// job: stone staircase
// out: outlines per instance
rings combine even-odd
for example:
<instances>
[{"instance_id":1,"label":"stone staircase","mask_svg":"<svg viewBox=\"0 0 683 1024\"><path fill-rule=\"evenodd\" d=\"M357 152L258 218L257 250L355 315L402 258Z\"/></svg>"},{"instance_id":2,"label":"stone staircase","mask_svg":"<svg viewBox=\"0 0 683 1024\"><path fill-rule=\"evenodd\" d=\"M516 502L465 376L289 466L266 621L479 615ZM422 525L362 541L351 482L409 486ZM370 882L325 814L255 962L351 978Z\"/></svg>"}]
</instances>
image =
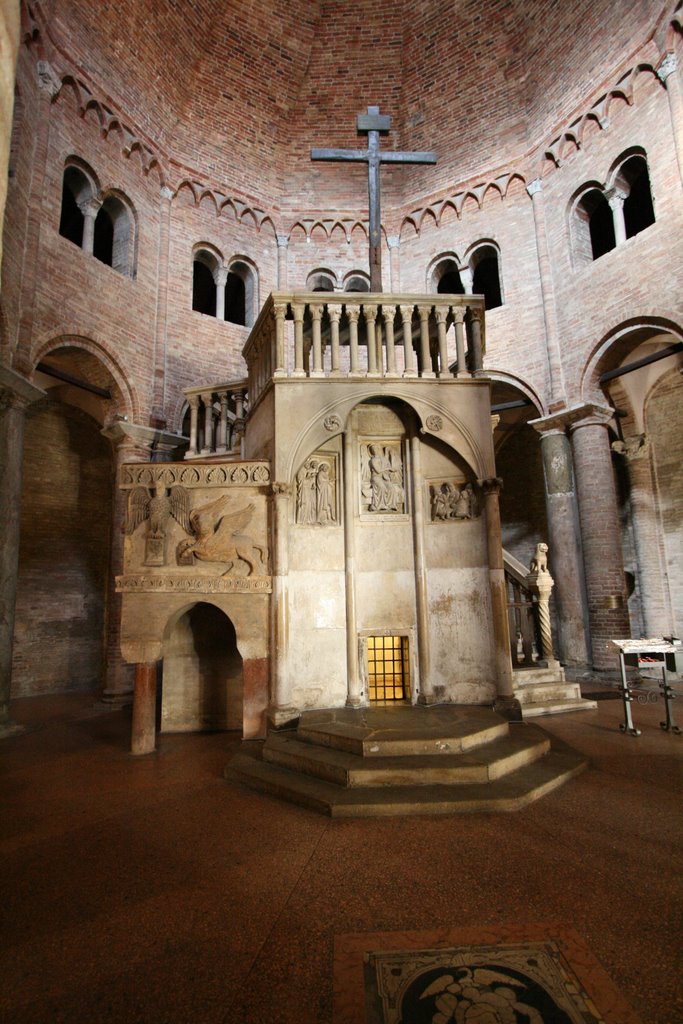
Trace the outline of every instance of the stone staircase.
<instances>
[{"instance_id":1,"label":"stone staircase","mask_svg":"<svg viewBox=\"0 0 683 1024\"><path fill-rule=\"evenodd\" d=\"M530 668L518 668L513 671L514 692L521 705L523 719L546 715L585 710L594 710L597 706L596 701L582 698L580 684L566 680L564 669L559 666L553 667L538 666Z\"/></svg>"},{"instance_id":2,"label":"stone staircase","mask_svg":"<svg viewBox=\"0 0 683 1024\"><path fill-rule=\"evenodd\" d=\"M587 762L578 754L549 736L537 726L507 722L488 708L456 707L421 708L400 706L357 710L343 709L303 713L296 729L271 733L263 745L250 744L226 766L225 777L334 817L345 817L444 814L478 811L509 811L519 809L551 791L585 768Z\"/></svg>"}]
</instances>

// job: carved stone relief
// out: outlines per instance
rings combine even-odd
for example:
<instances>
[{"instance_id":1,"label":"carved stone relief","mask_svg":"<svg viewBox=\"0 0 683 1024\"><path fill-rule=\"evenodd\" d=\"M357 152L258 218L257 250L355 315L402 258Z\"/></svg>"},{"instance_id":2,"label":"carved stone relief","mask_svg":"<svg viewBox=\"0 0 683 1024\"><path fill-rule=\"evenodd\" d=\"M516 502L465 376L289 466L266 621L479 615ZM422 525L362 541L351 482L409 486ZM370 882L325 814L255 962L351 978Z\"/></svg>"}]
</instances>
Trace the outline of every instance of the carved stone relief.
<instances>
[{"instance_id":1,"label":"carved stone relief","mask_svg":"<svg viewBox=\"0 0 683 1024\"><path fill-rule=\"evenodd\" d=\"M222 576L232 576L267 575L267 549L255 543L251 537L240 531L251 521L254 511L254 503L238 508L230 508L233 498L228 494L200 506L189 513L189 523L193 537L182 540L178 545L176 555L178 565L192 565L195 559L208 562L228 564Z\"/></svg>"},{"instance_id":2,"label":"carved stone relief","mask_svg":"<svg viewBox=\"0 0 683 1024\"><path fill-rule=\"evenodd\" d=\"M203 465L165 464L155 465L147 463L130 463L122 465L120 473L120 486L126 488L138 486L153 487L158 483L164 484L167 488L176 485L181 485L189 489L196 488L265 485L270 482L270 465L266 462L243 462L239 463L216 463Z\"/></svg>"},{"instance_id":3,"label":"carved stone relief","mask_svg":"<svg viewBox=\"0 0 683 1024\"><path fill-rule=\"evenodd\" d=\"M169 518L173 517L186 533L191 533L189 513L189 495L183 486L173 486L168 494L164 483L156 482L152 496L146 487L135 487L129 493L123 531L128 535L132 535L140 524L147 521L148 525L145 543L145 555L144 564L148 566L163 566L165 562L165 540Z\"/></svg>"},{"instance_id":4,"label":"carved stone relief","mask_svg":"<svg viewBox=\"0 0 683 1024\"><path fill-rule=\"evenodd\" d=\"M472 519L478 515L477 499L471 482L463 485L463 481L444 480L430 482L429 489L431 517L431 522L441 522Z\"/></svg>"},{"instance_id":5,"label":"carved stone relief","mask_svg":"<svg viewBox=\"0 0 683 1024\"><path fill-rule=\"evenodd\" d=\"M300 525L312 525L329 526L338 524L337 501L337 483L336 456L317 453L305 461L297 474L296 483L296 522Z\"/></svg>"},{"instance_id":6,"label":"carved stone relief","mask_svg":"<svg viewBox=\"0 0 683 1024\"><path fill-rule=\"evenodd\" d=\"M404 472L401 442L382 443L373 442L360 444L361 482L361 512L403 514L406 510Z\"/></svg>"}]
</instances>

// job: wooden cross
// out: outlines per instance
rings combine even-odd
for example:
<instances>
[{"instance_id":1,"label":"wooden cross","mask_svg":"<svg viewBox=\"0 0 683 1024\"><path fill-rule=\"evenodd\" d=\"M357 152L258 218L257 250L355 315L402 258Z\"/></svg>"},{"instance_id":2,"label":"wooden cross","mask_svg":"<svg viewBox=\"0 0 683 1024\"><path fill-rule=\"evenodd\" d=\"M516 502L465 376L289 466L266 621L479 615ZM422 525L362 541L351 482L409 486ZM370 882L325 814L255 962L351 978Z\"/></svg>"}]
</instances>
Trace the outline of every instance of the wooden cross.
<instances>
[{"instance_id":1,"label":"wooden cross","mask_svg":"<svg viewBox=\"0 0 683 1024\"><path fill-rule=\"evenodd\" d=\"M366 114L358 114L357 119L357 131L368 133L368 148L364 150L324 149L311 149L311 160L328 160L365 161L368 165L369 221L369 259L371 283L371 292L382 292L380 186L379 168L381 163L411 163L434 164L437 160L436 154L429 152L381 152L379 135L389 131L391 119L388 115L380 115L378 106L368 106Z\"/></svg>"}]
</instances>

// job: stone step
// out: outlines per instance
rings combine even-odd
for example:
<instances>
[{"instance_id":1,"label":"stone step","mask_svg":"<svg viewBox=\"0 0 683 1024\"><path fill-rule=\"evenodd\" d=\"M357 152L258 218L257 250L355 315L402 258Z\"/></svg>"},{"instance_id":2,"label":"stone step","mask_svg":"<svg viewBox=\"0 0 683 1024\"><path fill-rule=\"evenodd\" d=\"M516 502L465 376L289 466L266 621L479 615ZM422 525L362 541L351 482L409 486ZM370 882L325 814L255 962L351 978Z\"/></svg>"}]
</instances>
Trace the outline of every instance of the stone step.
<instances>
[{"instance_id":1,"label":"stone step","mask_svg":"<svg viewBox=\"0 0 683 1024\"><path fill-rule=\"evenodd\" d=\"M565 674L564 669L534 668L526 668L524 669L513 669L513 681L515 685L526 685L532 683L565 683Z\"/></svg>"},{"instance_id":2,"label":"stone step","mask_svg":"<svg viewBox=\"0 0 683 1024\"><path fill-rule=\"evenodd\" d=\"M468 751L508 734L508 723L485 707L456 707L422 708L405 705L391 708L339 709L306 712L301 718L297 731L297 739L367 757L446 755Z\"/></svg>"},{"instance_id":3,"label":"stone step","mask_svg":"<svg viewBox=\"0 0 683 1024\"><path fill-rule=\"evenodd\" d=\"M579 684L573 683L556 684L546 683L533 683L515 689L515 695L521 704L573 700L582 698Z\"/></svg>"},{"instance_id":4,"label":"stone step","mask_svg":"<svg viewBox=\"0 0 683 1024\"><path fill-rule=\"evenodd\" d=\"M536 727L513 727L508 735L496 738L491 742L464 753L414 754L410 756L364 756L346 751L302 741L293 733L270 734L263 749L263 761L346 787L367 787L484 784L515 771L546 755L551 746L547 735Z\"/></svg>"},{"instance_id":5,"label":"stone step","mask_svg":"<svg viewBox=\"0 0 683 1024\"><path fill-rule=\"evenodd\" d=\"M362 817L453 814L458 813L515 811L542 797L575 776L587 766L587 760L553 738L551 751L544 757L486 785L475 783L454 786L444 785L358 787L346 788L260 760L255 753L239 753L225 769L225 778L334 817Z\"/></svg>"},{"instance_id":6,"label":"stone step","mask_svg":"<svg viewBox=\"0 0 683 1024\"><path fill-rule=\"evenodd\" d=\"M571 712L594 710L597 708L597 701L581 698L561 701L537 702L521 703L522 715L524 720L538 716Z\"/></svg>"}]
</instances>

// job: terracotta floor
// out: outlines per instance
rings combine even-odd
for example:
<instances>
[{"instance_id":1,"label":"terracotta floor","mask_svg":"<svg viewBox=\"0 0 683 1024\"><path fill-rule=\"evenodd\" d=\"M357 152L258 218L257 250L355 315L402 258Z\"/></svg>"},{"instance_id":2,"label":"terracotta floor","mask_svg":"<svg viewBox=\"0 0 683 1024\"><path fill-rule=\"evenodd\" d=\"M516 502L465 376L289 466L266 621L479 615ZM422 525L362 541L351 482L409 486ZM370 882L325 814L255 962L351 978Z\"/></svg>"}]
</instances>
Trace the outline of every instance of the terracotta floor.
<instances>
[{"instance_id":1,"label":"terracotta floor","mask_svg":"<svg viewBox=\"0 0 683 1024\"><path fill-rule=\"evenodd\" d=\"M332 821L224 781L220 773L240 740L226 735L161 737L157 754L136 760L127 753L129 720L125 712L104 710L84 696L19 700L12 710L28 731L0 744L0 943L0 1020L9 1024L215 1024L331 1021L334 936L363 932L492 927L556 923L576 930L645 1024L680 1024L683 1020L682 920L683 738L660 731L661 703L635 706L640 738L620 734L621 703L603 699L598 710L544 719L542 725L590 756L594 766L568 785L519 813L499 816Z\"/></svg>"}]
</instances>

